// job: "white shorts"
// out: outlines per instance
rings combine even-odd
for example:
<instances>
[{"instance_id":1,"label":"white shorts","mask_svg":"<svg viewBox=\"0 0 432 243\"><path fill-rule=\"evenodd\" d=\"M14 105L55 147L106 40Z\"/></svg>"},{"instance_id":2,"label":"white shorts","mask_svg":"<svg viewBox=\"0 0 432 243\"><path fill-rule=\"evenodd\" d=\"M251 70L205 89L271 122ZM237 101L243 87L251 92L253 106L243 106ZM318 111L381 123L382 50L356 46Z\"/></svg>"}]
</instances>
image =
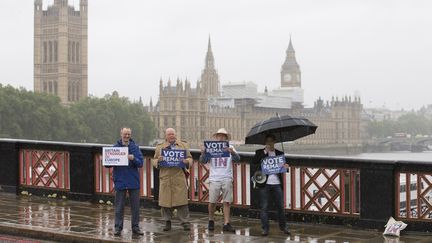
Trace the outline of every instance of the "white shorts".
<instances>
[{"instance_id":1,"label":"white shorts","mask_svg":"<svg viewBox=\"0 0 432 243\"><path fill-rule=\"evenodd\" d=\"M222 193L222 201L225 202L232 203L233 201L233 181L231 180L225 180L223 181L215 181L209 182L209 203L217 203L220 196Z\"/></svg>"}]
</instances>

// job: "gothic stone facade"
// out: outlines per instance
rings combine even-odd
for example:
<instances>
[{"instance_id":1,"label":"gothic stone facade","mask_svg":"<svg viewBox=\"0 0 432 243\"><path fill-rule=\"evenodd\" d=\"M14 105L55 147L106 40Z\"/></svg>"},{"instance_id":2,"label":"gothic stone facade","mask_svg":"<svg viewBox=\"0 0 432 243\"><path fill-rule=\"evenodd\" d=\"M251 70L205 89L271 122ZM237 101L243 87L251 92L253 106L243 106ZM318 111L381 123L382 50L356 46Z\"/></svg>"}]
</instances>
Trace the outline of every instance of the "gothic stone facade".
<instances>
[{"instance_id":1,"label":"gothic stone facade","mask_svg":"<svg viewBox=\"0 0 432 243\"><path fill-rule=\"evenodd\" d=\"M34 90L37 92L44 92L59 96L63 104L74 102L88 95L87 75L87 47L88 43L87 32L88 25L87 8L87 0L80 0L80 6L78 11L73 6L69 6L68 0L54 0L53 4L48 6L43 10L43 0L35 0L34 5Z\"/></svg>"},{"instance_id":2,"label":"gothic stone facade","mask_svg":"<svg viewBox=\"0 0 432 243\"><path fill-rule=\"evenodd\" d=\"M234 99L235 107L224 107L211 105L209 100L220 97L218 74L214 67L214 60L209 39L209 44L205 62L205 67L195 89L191 87L190 81L177 79L175 85L169 80L166 87L160 79L159 100L155 106L151 103L150 108L152 118L159 131L159 137L163 138L165 129L169 127L176 129L178 137L186 140L194 147L198 147L204 139L209 139L213 133L223 126L232 134L232 141L242 143L250 128L258 122L273 116L277 113L281 115L287 114L297 116L304 116L319 126L316 134L300 139L295 143L302 144L327 145L332 144L350 144L357 145L361 143L360 127L362 106L359 98L344 97L340 100L334 98L330 101L317 100L312 108L305 108L301 105L295 105L290 109L274 107L256 107L256 101L252 98ZM299 87L301 83L300 69L295 59L294 51L291 40L287 52L287 59L282 66L281 75L281 87Z\"/></svg>"}]
</instances>

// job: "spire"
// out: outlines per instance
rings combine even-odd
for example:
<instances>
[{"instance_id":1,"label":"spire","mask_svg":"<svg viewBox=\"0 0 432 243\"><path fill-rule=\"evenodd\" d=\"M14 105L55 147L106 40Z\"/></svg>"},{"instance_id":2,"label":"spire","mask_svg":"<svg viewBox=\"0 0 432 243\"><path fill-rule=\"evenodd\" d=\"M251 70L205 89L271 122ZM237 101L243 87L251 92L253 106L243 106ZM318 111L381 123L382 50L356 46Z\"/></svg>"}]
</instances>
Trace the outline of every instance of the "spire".
<instances>
[{"instance_id":1,"label":"spire","mask_svg":"<svg viewBox=\"0 0 432 243\"><path fill-rule=\"evenodd\" d=\"M211 49L211 39L209 34L208 45L208 52L212 52Z\"/></svg>"},{"instance_id":2,"label":"spire","mask_svg":"<svg viewBox=\"0 0 432 243\"><path fill-rule=\"evenodd\" d=\"M289 52L295 52L294 48L293 48L291 36L290 34L290 38L289 45L287 51L287 55L288 53Z\"/></svg>"},{"instance_id":3,"label":"spire","mask_svg":"<svg viewBox=\"0 0 432 243\"><path fill-rule=\"evenodd\" d=\"M282 65L282 69L287 68L291 67L290 66L298 68L298 66L297 61L295 57L295 53L291 38L291 35L290 38L290 43L288 44L288 48L286 51L286 56L284 64Z\"/></svg>"},{"instance_id":4,"label":"spire","mask_svg":"<svg viewBox=\"0 0 432 243\"><path fill-rule=\"evenodd\" d=\"M217 97L220 95L219 92L219 79L214 63L214 59L211 47L211 40L209 35L208 44L208 48L205 59L205 66L202 72L201 77L201 87L203 88L203 92L210 97Z\"/></svg>"},{"instance_id":5,"label":"spire","mask_svg":"<svg viewBox=\"0 0 432 243\"><path fill-rule=\"evenodd\" d=\"M208 48L205 61L205 68L208 69L214 69L214 59L211 47L211 39L209 35L208 44Z\"/></svg>"}]
</instances>

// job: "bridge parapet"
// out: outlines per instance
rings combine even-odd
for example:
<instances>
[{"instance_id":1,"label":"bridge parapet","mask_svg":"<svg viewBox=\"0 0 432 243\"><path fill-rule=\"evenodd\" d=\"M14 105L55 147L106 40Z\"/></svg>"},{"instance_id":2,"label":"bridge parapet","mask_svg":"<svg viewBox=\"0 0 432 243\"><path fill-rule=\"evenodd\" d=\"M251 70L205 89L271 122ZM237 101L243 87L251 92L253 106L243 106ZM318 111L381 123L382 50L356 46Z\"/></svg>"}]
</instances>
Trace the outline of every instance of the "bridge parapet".
<instances>
[{"instance_id":1,"label":"bridge parapet","mask_svg":"<svg viewBox=\"0 0 432 243\"><path fill-rule=\"evenodd\" d=\"M376 228L381 229L390 216L408 221L410 230L427 231L432 219L432 162L360 159L326 156L285 155L291 170L283 177L285 208L288 219L298 221L353 225L368 228ZM110 170L101 165L101 148L108 145L4 139L0 139L0 184L1 190L19 194L24 190L37 195L46 195L55 193L73 200L85 200L89 201L112 200L114 190ZM259 217L259 202L258 191L252 188L249 177L256 171L249 163L254 153L240 152L242 162L234 164L234 191L233 214L251 217ZM194 160L188 180L190 205L191 210L206 211L208 198L208 166L198 163L199 150L191 150ZM141 200L143 205L149 207L157 207L158 191L158 170L151 167L150 161L154 153L154 147L140 147L146 159L144 165L140 170L141 182Z\"/></svg>"}]
</instances>

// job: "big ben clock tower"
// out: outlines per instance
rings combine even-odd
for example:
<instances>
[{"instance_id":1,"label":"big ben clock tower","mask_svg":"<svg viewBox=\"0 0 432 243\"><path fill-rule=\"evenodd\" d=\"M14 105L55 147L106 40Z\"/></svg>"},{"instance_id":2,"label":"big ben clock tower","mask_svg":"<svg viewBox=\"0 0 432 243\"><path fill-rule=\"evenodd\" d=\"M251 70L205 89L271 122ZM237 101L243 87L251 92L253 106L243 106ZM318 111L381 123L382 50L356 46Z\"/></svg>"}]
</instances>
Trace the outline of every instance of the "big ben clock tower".
<instances>
[{"instance_id":1,"label":"big ben clock tower","mask_svg":"<svg viewBox=\"0 0 432 243\"><path fill-rule=\"evenodd\" d=\"M281 86L282 88L287 87L292 87L292 88L296 87L300 88L301 86L301 73L300 68L296 60L295 53L295 51L292 44L291 37L290 39L289 46L286 52L286 58L281 68Z\"/></svg>"}]
</instances>

